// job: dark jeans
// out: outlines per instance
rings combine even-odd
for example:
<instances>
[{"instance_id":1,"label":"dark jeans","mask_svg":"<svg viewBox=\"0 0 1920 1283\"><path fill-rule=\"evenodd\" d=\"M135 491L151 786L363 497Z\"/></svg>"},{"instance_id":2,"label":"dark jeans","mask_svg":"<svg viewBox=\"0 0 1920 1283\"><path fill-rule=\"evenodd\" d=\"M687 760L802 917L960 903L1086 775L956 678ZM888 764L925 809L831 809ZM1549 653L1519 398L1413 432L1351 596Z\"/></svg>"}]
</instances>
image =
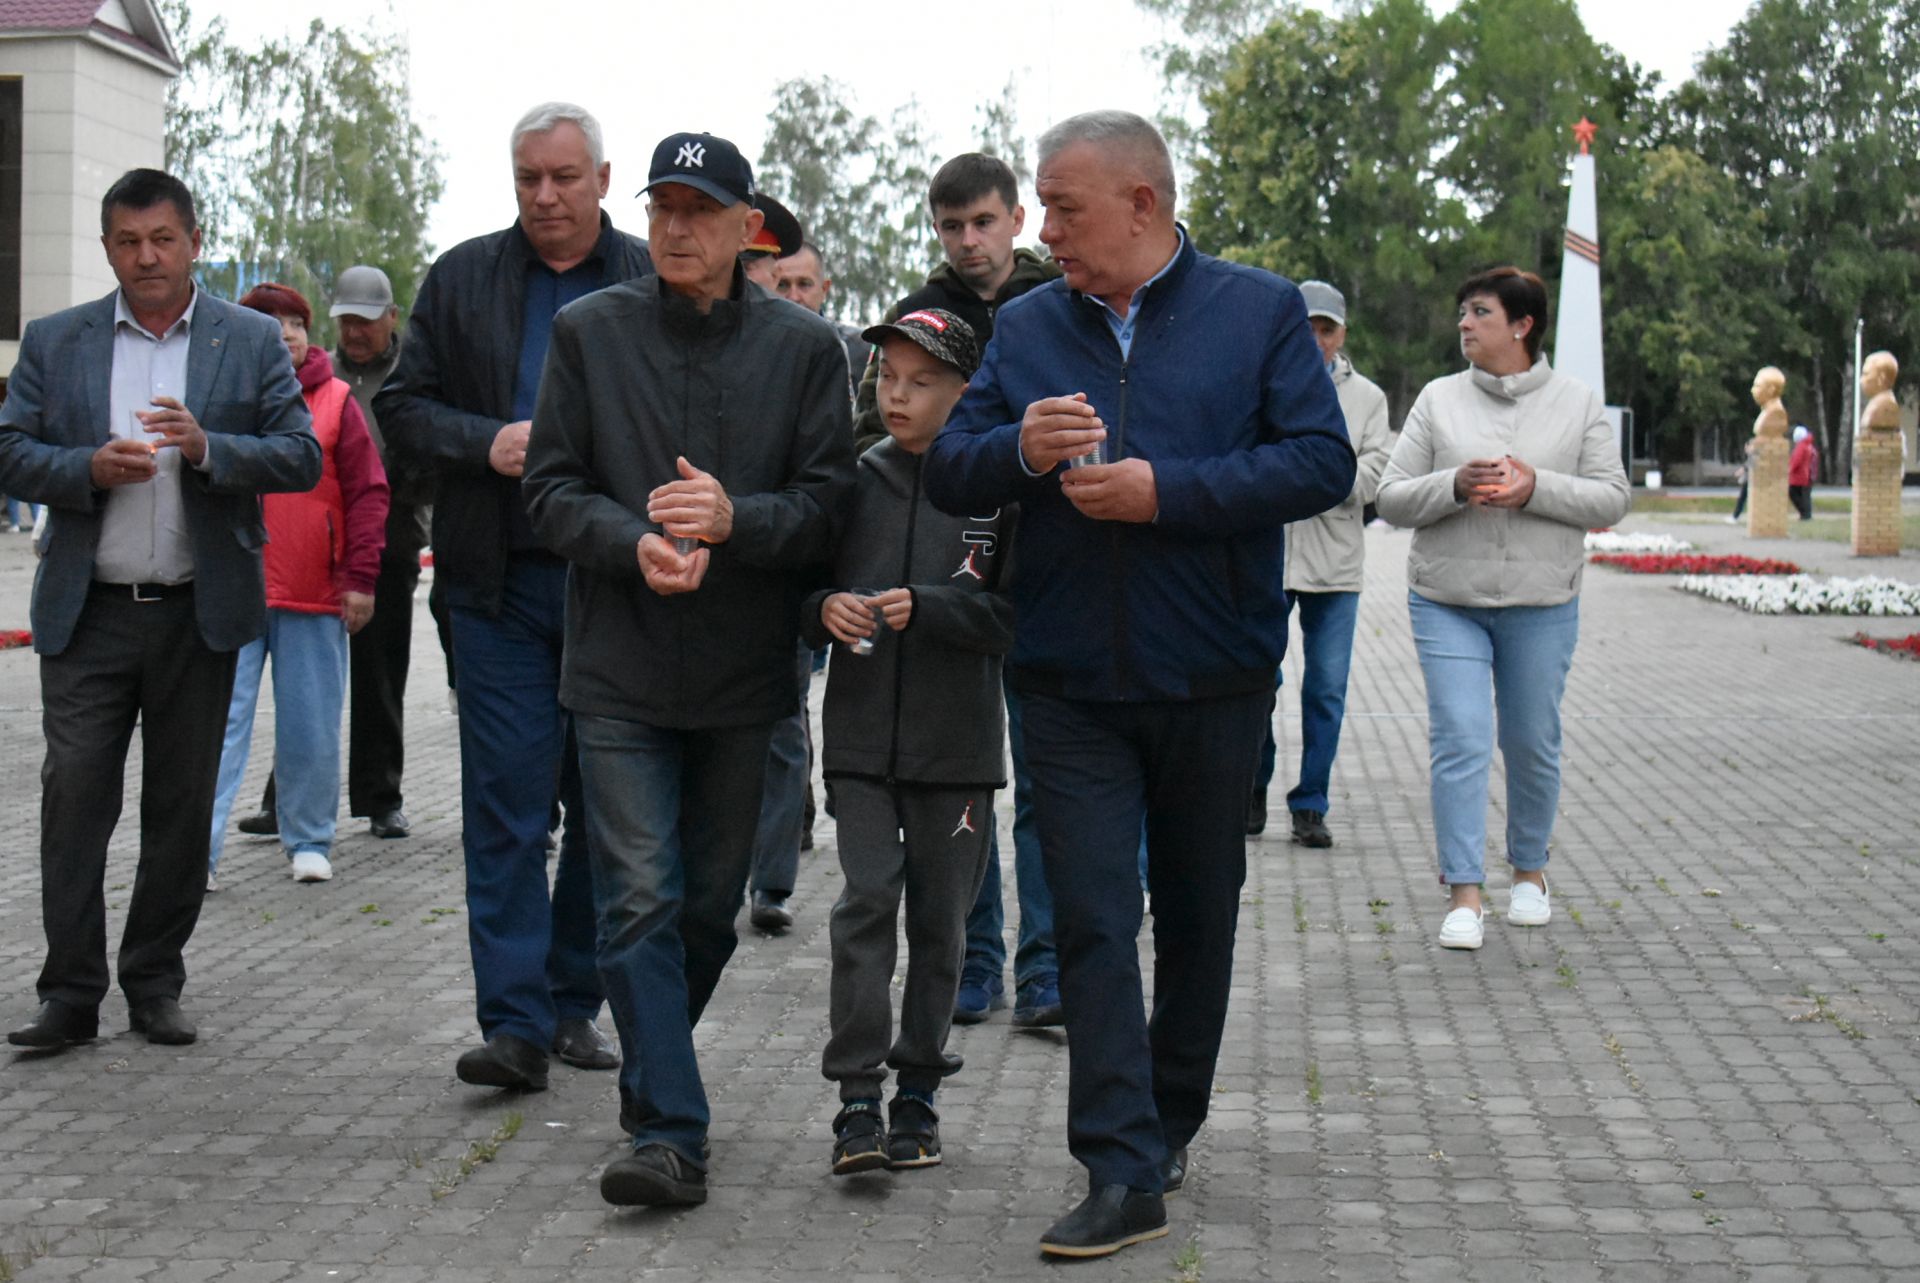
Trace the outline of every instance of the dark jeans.
<instances>
[{"instance_id":1,"label":"dark jeans","mask_svg":"<svg viewBox=\"0 0 1920 1283\"><path fill-rule=\"evenodd\" d=\"M1015 882L1020 914L1014 968L1016 992L1038 983L1051 983L1056 979L1058 967L1053 930L1053 901L1042 866L1039 837L1033 821L1032 793L1022 736L1021 697L1010 688L1004 688L1014 788L1012 835L1015 847ZM1002 883L996 822L993 829L985 875L967 920L965 976L1001 976L1006 960Z\"/></svg>"},{"instance_id":2,"label":"dark jeans","mask_svg":"<svg viewBox=\"0 0 1920 1283\"><path fill-rule=\"evenodd\" d=\"M1811 520L1813 516L1813 508L1811 496L1811 485L1797 486L1790 485L1788 489L1790 500L1797 511L1801 520Z\"/></svg>"},{"instance_id":3,"label":"dark jeans","mask_svg":"<svg viewBox=\"0 0 1920 1283\"><path fill-rule=\"evenodd\" d=\"M805 813L810 779L811 757L807 698L812 672L813 653L802 645L797 649L795 661L800 691L799 706L793 714L773 724L764 789L755 839L750 881L751 890L783 897L791 894L797 881L801 836L808 819Z\"/></svg>"},{"instance_id":4,"label":"dark jeans","mask_svg":"<svg viewBox=\"0 0 1920 1283\"><path fill-rule=\"evenodd\" d=\"M1165 703L1096 703L1029 694L1024 697L1024 741L1047 880L1052 890L1069 1053L1068 1141L1072 1155L1089 1169L1092 1182L1160 1192L1166 1154L1188 1144L1206 1117L1232 977L1233 941L1246 866L1244 821L1255 756L1269 697L1265 691L1227 698ZM1137 939L1144 914L1138 860L1143 815L1147 834L1155 951L1153 1013L1145 1015Z\"/></svg>"},{"instance_id":5,"label":"dark jeans","mask_svg":"<svg viewBox=\"0 0 1920 1283\"><path fill-rule=\"evenodd\" d=\"M595 961L594 894L579 796L580 776L568 719L558 702L566 572L565 563L542 555L515 555L509 561L499 614L490 616L468 605L456 589L450 593L453 645L463 679L460 695L462 810L469 925L479 1024L484 1037L510 1033L545 1049L552 1043L557 1019L595 1017L603 996ZM556 795L568 813L551 890L548 885L546 840Z\"/></svg>"},{"instance_id":6,"label":"dark jeans","mask_svg":"<svg viewBox=\"0 0 1920 1283\"><path fill-rule=\"evenodd\" d=\"M397 507L387 523L389 543L382 558L374 595L374 615L350 640L350 719L347 774L349 813L354 816L378 816L401 807L404 760L404 699L410 665L414 596L420 578L418 520L411 510ZM411 539L395 543L396 532L415 532Z\"/></svg>"},{"instance_id":7,"label":"dark jeans","mask_svg":"<svg viewBox=\"0 0 1920 1283\"><path fill-rule=\"evenodd\" d=\"M734 921L743 897L765 775L771 724L683 731L581 713L577 719L590 845L601 908L598 961L622 1045L620 1080L623 1119L631 1119L633 1146L662 1143L704 1170L709 1113L691 1033L737 943ZM461 658L463 714L473 672Z\"/></svg>"},{"instance_id":8,"label":"dark jeans","mask_svg":"<svg viewBox=\"0 0 1920 1283\"><path fill-rule=\"evenodd\" d=\"M118 958L118 982L130 1003L181 995L185 979L183 950L194 929L205 893L207 845L236 654L208 650L199 633L191 590L156 602L134 602L130 587L95 584L66 650L40 660L46 753L42 773L41 830L42 905L48 950L37 988L39 999L96 1007L108 991L104 878L108 843L121 815L126 755L137 720L143 740L139 858Z\"/></svg>"}]
</instances>

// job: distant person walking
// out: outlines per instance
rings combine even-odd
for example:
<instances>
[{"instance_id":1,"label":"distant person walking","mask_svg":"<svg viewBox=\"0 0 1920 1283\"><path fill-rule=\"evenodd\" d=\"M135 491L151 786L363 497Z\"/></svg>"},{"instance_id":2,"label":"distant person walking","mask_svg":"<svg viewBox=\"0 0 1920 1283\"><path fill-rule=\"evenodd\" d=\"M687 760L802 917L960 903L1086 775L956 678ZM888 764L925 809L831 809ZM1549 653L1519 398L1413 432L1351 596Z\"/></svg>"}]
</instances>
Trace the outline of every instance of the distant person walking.
<instances>
[{"instance_id":1,"label":"distant person walking","mask_svg":"<svg viewBox=\"0 0 1920 1283\"><path fill-rule=\"evenodd\" d=\"M1811 520L1813 515L1811 491L1816 479L1819 463L1819 452L1813 441L1811 431L1805 425L1795 425L1792 434L1792 447L1789 463L1789 497L1802 521Z\"/></svg>"},{"instance_id":2,"label":"distant person walking","mask_svg":"<svg viewBox=\"0 0 1920 1283\"><path fill-rule=\"evenodd\" d=\"M1587 385L1553 370L1539 352L1548 320L1546 288L1534 274L1506 266L1470 277L1458 290L1460 346L1471 368L1428 384L1415 402L1382 480L1376 502L1388 522L1415 530L1409 564L1409 610L1428 695L1432 810L1442 876L1452 900L1438 939L1442 948L1481 948L1488 781L1496 732L1507 776L1506 847L1514 878L1509 923L1544 927L1551 916L1545 869L1560 788L1560 705L1578 634L1578 600L1586 529L1612 525L1629 509L1630 489L1601 400Z\"/></svg>"}]
</instances>

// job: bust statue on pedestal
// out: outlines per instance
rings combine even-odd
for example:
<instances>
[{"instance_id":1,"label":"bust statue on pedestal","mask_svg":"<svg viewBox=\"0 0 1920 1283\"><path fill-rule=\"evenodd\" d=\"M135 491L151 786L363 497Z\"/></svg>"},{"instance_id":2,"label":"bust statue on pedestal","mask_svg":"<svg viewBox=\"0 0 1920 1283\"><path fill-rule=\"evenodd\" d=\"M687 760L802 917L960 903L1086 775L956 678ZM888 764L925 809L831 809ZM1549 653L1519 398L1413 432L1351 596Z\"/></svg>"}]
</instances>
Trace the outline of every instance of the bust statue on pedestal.
<instances>
[{"instance_id":1,"label":"bust statue on pedestal","mask_svg":"<svg viewBox=\"0 0 1920 1283\"><path fill-rule=\"evenodd\" d=\"M1859 436L1854 445L1851 541L1855 556L1885 556L1898 554L1902 541L1901 487L1903 468L1900 409L1893 390L1898 374L1898 363L1890 353L1881 350L1866 358L1861 369L1861 394L1865 399Z\"/></svg>"},{"instance_id":2,"label":"bust statue on pedestal","mask_svg":"<svg viewBox=\"0 0 1920 1283\"><path fill-rule=\"evenodd\" d=\"M1757 372L1750 392L1761 410L1754 423L1749 479L1748 535L1757 538L1786 538L1788 515L1791 508L1788 490L1788 467L1790 452L1787 437L1790 421L1782 401L1787 379L1778 367L1767 366Z\"/></svg>"}]
</instances>

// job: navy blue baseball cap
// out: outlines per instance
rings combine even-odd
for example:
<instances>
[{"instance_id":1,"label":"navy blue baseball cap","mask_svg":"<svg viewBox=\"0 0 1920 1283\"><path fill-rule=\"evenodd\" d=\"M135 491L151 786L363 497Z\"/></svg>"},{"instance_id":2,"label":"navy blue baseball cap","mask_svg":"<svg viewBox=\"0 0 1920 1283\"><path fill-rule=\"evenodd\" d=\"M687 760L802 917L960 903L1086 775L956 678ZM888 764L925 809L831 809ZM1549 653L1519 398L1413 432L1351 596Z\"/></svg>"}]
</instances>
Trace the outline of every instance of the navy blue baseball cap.
<instances>
[{"instance_id":1,"label":"navy blue baseball cap","mask_svg":"<svg viewBox=\"0 0 1920 1283\"><path fill-rule=\"evenodd\" d=\"M678 183L692 187L728 206L740 203L753 204L755 189L750 165L731 141L708 133L683 132L670 135L659 143L654 151L645 192L665 183Z\"/></svg>"}]
</instances>

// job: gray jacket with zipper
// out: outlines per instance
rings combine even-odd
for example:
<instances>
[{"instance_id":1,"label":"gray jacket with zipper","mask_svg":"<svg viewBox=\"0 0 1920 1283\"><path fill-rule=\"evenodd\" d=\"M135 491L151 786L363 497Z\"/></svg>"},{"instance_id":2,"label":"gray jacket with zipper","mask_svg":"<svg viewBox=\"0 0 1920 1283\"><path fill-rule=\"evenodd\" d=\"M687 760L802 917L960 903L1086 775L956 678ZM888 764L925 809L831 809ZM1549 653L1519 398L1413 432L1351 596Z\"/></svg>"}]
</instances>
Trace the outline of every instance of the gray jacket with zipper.
<instances>
[{"instance_id":1,"label":"gray jacket with zipper","mask_svg":"<svg viewBox=\"0 0 1920 1283\"><path fill-rule=\"evenodd\" d=\"M860 777L888 783L999 788L1005 784L1001 659L1013 643L1013 610L1005 593L1017 509L1007 508L979 516L952 517L934 508L921 489L922 455L913 455L887 438L860 457L852 513L837 550L830 587L813 594L803 605L803 635L810 646L834 645L823 711L822 775ZM908 627L899 633L880 631L872 654L859 656L833 638L821 621L821 606L832 592L910 587L914 603Z\"/></svg>"}]
</instances>

